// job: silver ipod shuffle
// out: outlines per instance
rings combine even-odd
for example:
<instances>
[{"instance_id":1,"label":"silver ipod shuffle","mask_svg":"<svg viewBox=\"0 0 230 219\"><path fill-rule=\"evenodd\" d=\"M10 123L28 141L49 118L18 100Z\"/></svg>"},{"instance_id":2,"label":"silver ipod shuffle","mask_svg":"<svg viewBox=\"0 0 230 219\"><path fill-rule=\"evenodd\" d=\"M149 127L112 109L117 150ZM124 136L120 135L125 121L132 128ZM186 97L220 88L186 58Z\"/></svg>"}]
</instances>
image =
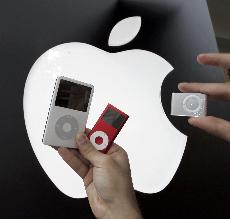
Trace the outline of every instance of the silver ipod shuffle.
<instances>
[{"instance_id":1,"label":"silver ipod shuffle","mask_svg":"<svg viewBox=\"0 0 230 219\"><path fill-rule=\"evenodd\" d=\"M198 93L174 93L172 94L171 109L171 115L176 116L199 117L203 117L207 115L207 95Z\"/></svg>"},{"instance_id":2,"label":"silver ipod shuffle","mask_svg":"<svg viewBox=\"0 0 230 219\"><path fill-rule=\"evenodd\" d=\"M92 85L68 78L64 77L58 77L56 81L52 99L49 111L44 133L42 142L46 145L66 147L71 148L76 148L75 137L78 132L84 132L88 116L91 102L94 89Z\"/></svg>"}]
</instances>

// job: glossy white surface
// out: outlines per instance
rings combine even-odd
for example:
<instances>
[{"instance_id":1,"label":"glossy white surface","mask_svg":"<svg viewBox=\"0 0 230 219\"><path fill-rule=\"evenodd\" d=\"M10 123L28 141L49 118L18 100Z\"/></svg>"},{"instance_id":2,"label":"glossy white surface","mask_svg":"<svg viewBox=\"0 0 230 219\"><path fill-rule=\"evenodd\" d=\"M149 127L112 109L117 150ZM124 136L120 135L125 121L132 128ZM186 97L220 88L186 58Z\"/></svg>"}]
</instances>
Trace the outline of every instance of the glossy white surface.
<instances>
[{"instance_id":1,"label":"glossy white surface","mask_svg":"<svg viewBox=\"0 0 230 219\"><path fill-rule=\"evenodd\" d=\"M130 42L135 38L139 31L141 27L141 17L137 16L133 17L126 18L117 23L112 30L110 34L108 45L111 46L121 46L126 44Z\"/></svg>"},{"instance_id":2,"label":"glossy white surface","mask_svg":"<svg viewBox=\"0 0 230 219\"><path fill-rule=\"evenodd\" d=\"M69 43L55 47L48 51L39 58L33 66L28 76L25 87L24 96L24 113L26 126L30 141L34 151L42 167L52 181L62 192L71 197L80 198L86 196L81 178L69 167L65 163L58 155L56 151L49 147L42 144L42 136L51 99L54 85L57 76L64 76L94 85L94 94L88 120L87 127L92 128L101 114L108 102L112 104L131 116L116 139L116 143L120 144L129 154L130 161L134 186L136 190L147 193L153 193L158 192L165 188L171 180L175 173L182 158L186 143L187 137L181 133L170 123L165 114L162 107L160 94L162 83L167 74L173 70L172 66L162 58L150 52L141 50L132 50L111 54L89 45L78 43Z\"/></svg>"}]
</instances>

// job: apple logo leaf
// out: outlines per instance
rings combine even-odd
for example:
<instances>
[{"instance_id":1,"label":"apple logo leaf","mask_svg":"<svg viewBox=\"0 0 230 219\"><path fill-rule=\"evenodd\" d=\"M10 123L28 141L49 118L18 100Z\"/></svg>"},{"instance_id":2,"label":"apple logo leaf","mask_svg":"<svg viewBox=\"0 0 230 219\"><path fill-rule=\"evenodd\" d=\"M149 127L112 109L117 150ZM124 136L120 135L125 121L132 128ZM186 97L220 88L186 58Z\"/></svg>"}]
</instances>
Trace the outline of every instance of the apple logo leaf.
<instances>
[{"instance_id":1,"label":"apple logo leaf","mask_svg":"<svg viewBox=\"0 0 230 219\"><path fill-rule=\"evenodd\" d=\"M141 27L141 17L139 16L135 16L133 17L129 17L122 20L117 23L113 28L110 34L108 44L109 46L114 47L122 46L132 41L136 36L139 32Z\"/></svg>"}]
</instances>

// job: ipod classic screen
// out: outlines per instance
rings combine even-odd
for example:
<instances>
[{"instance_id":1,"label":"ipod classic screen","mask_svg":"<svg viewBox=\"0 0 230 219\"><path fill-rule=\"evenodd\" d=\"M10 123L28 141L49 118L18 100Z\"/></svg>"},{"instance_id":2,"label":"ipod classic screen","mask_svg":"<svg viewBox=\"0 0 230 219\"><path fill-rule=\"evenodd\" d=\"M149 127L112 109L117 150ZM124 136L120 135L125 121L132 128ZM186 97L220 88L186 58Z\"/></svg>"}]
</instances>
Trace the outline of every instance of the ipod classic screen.
<instances>
[{"instance_id":1,"label":"ipod classic screen","mask_svg":"<svg viewBox=\"0 0 230 219\"><path fill-rule=\"evenodd\" d=\"M124 123L126 121L125 118L116 111L110 108L111 109L108 109L106 113L102 117L105 122L113 126L114 128L118 129L122 128L121 127Z\"/></svg>"},{"instance_id":2,"label":"ipod classic screen","mask_svg":"<svg viewBox=\"0 0 230 219\"><path fill-rule=\"evenodd\" d=\"M92 88L79 84L61 79L60 82L56 99L55 104L57 106L72 109L84 112L87 112L88 104L90 97L92 89Z\"/></svg>"}]
</instances>

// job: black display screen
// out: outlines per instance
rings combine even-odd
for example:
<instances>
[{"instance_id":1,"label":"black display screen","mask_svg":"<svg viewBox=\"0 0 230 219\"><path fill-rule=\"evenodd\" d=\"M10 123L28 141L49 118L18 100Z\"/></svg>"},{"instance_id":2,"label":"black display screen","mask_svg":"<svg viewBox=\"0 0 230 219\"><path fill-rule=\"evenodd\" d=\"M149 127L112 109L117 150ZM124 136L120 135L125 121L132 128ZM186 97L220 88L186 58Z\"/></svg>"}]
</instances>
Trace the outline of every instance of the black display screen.
<instances>
[{"instance_id":1,"label":"black display screen","mask_svg":"<svg viewBox=\"0 0 230 219\"><path fill-rule=\"evenodd\" d=\"M110 108L109 108L106 113L102 117L105 122L113 126L114 128L119 129L122 127L126 120L123 116L116 111Z\"/></svg>"},{"instance_id":2,"label":"black display screen","mask_svg":"<svg viewBox=\"0 0 230 219\"><path fill-rule=\"evenodd\" d=\"M88 107L88 104L90 97L92 89L93 88L89 87L79 84L61 79L60 82L56 99L55 105L58 106L62 107L76 110L84 112L86 112Z\"/></svg>"}]
</instances>

